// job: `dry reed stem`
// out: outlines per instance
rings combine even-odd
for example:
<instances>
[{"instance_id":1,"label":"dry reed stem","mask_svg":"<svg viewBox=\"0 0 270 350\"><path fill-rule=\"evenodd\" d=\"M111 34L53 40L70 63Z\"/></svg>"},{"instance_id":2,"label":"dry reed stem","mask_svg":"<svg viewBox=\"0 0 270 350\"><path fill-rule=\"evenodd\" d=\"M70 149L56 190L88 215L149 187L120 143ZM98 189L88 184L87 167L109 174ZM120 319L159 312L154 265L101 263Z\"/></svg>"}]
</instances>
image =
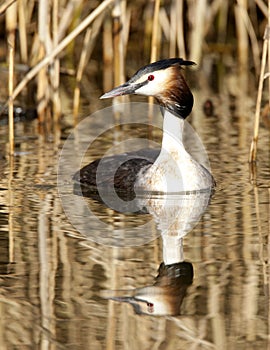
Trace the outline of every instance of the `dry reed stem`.
<instances>
[{"instance_id":1,"label":"dry reed stem","mask_svg":"<svg viewBox=\"0 0 270 350\"><path fill-rule=\"evenodd\" d=\"M8 0L4 2L0 7L0 15L4 13L13 3L17 1L18 0Z\"/></svg>"},{"instance_id":2,"label":"dry reed stem","mask_svg":"<svg viewBox=\"0 0 270 350\"><path fill-rule=\"evenodd\" d=\"M130 29L131 14L131 10L130 8L126 8L125 11L125 25L123 27L123 43L124 57L126 57L126 54L128 42ZM126 2L125 3L126 5Z\"/></svg>"},{"instance_id":3,"label":"dry reed stem","mask_svg":"<svg viewBox=\"0 0 270 350\"><path fill-rule=\"evenodd\" d=\"M126 0L115 0L115 5L112 11L113 29L113 39L114 61L114 85L118 86L124 83L125 79L125 58L124 54L126 50L124 46L126 41L125 38L125 30L124 30L126 22ZM129 98L126 96L118 96L113 99L113 104L116 105L127 100ZM121 114L124 112L124 109L120 110L118 106L114 111L115 121L118 122Z\"/></svg>"},{"instance_id":4,"label":"dry reed stem","mask_svg":"<svg viewBox=\"0 0 270 350\"><path fill-rule=\"evenodd\" d=\"M146 7L144 13L144 24L143 43L143 52L146 57L149 55L149 47L151 47L152 29L153 18L152 10L153 6L153 2L149 2Z\"/></svg>"},{"instance_id":5,"label":"dry reed stem","mask_svg":"<svg viewBox=\"0 0 270 350\"><path fill-rule=\"evenodd\" d=\"M257 152L257 147L259 128L260 115L260 111L262 96L264 78L264 74L266 65L267 52L267 48L269 44L269 41L270 29L268 25L265 30L263 46L261 64L261 68L259 82L257 98L255 115L253 133L253 138L251 144L249 158L249 162L253 162L256 160Z\"/></svg>"},{"instance_id":6,"label":"dry reed stem","mask_svg":"<svg viewBox=\"0 0 270 350\"><path fill-rule=\"evenodd\" d=\"M27 38L26 19L26 14L27 10L26 9L26 1L24 0L18 0L18 9L19 29L19 35L20 41L19 39L20 45L21 61L25 64L27 64L28 60L27 42Z\"/></svg>"},{"instance_id":7,"label":"dry reed stem","mask_svg":"<svg viewBox=\"0 0 270 350\"><path fill-rule=\"evenodd\" d=\"M15 37L15 33L13 32L9 34L9 44L8 42L9 50L9 81L8 85L9 97L8 108L9 128L9 151L10 155L14 155L14 117L13 119L14 111L13 98L11 97L13 93L14 70L14 53Z\"/></svg>"},{"instance_id":8,"label":"dry reed stem","mask_svg":"<svg viewBox=\"0 0 270 350\"><path fill-rule=\"evenodd\" d=\"M263 0L255 0L255 2L262 12L267 19L268 14L268 10L267 6L264 2Z\"/></svg>"},{"instance_id":9,"label":"dry reed stem","mask_svg":"<svg viewBox=\"0 0 270 350\"><path fill-rule=\"evenodd\" d=\"M113 36L114 58L114 84L118 86L124 82L124 61L123 52L124 54L123 45L124 42L123 37L123 28L125 21L123 10L121 5L122 1L120 0L115 0L115 5L112 12L113 22Z\"/></svg>"},{"instance_id":10,"label":"dry reed stem","mask_svg":"<svg viewBox=\"0 0 270 350\"><path fill-rule=\"evenodd\" d=\"M228 13L228 7L229 5L227 1L219 0L215 0L210 4L208 4L207 12L207 16L206 20L204 24L204 33L203 31L204 37L205 37L209 31L216 24L212 23L215 21L216 16L218 16L217 23L217 27L218 37L217 42L225 42L227 26L228 18L227 19Z\"/></svg>"},{"instance_id":11,"label":"dry reed stem","mask_svg":"<svg viewBox=\"0 0 270 350\"><path fill-rule=\"evenodd\" d=\"M267 36L268 50L268 71L270 74L270 0L268 0L268 29ZM270 81L268 78L268 107L270 107Z\"/></svg>"},{"instance_id":12,"label":"dry reed stem","mask_svg":"<svg viewBox=\"0 0 270 350\"><path fill-rule=\"evenodd\" d=\"M243 12L247 11L247 0L237 0L237 4L235 6L235 18L236 26L237 42L238 56L239 66L239 70L241 82L241 86L242 92L247 93L248 83L247 70L248 66L249 50L249 45L248 36L245 23L242 14Z\"/></svg>"},{"instance_id":13,"label":"dry reed stem","mask_svg":"<svg viewBox=\"0 0 270 350\"><path fill-rule=\"evenodd\" d=\"M159 13L159 23L162 31L165 37L166 41L169 41L170 39L170 22L165 9L162 7L161 6Z\"/></svg>"},{"instance_id":14,"label":"dry reed stem","mask_svg":"<svg viewBox=\"0 0 270 350\"><path fill-rule=\"evenodd\" d=\"M194 17L193 19L191 36L190 40L191 44L190 51L190 58L196 62L199 63L201 58L202 50L202 46L204 37L205 29L205 20L207 9L207 1L205 0L198 0L195 4L193 9L194 13Z\"/></svg>"},{"instance_id":15,"label":"dry reed stem","mask_svg":"<svg viewBox=\"0 0 270 350\"><path fill-rule=\"evenodd\" d=\"M154 14L153 23L152 35L151 48L151 53L150 62L153 62L157 60L158 43L159 35L159 16L160 4L160 0L155 0Z\"/></svg>"},{"instance_id":16,"label":"dry reed stem","mask_svg":"<svg viewBox=\"0 0 270 350\"><path fill-rule=\"evenodd\" d=\"M38 104L37 109L39 121L40 123L44 123L45 121L45 114L48 101L47 91L48 85L48 81L46 71L46 70L43 66L43 68L39 70L38 74L37 91L37 102ZM43 45L40 46L39 54L41 59L45 56L45 50Z\"/></svg>"},{"instance_id":17,"label":"dry reed stem","mask_svg":"<svg viewBox=\"0 0 270 350\"><path fill-rule=\"evenodd\" d=\"M73 105L73 111L74 117L78 115L80 96L80 87L79 85L81 81L83 73L84 68L87 62L87 54L88 44L89 44L92 32L92 28L88 28L86 31L83 44L83 47L79 62L76 77L76 84L74 92Z\"/></svg>"},{"instance_id":18,"label":"dry reed stem","mask_svg":"<svg viewBox=\"0 0 270 350\"><path fill-rule=\"evenodd\" d=\"M78 115L80 95L80 82L81 82L84 70L93 50L98 35L100 31L100 28L103 22L104 17L102 13L95 21L91 27L87 29L85 35L83 43L83 46L78 66L76 77L76 84L74 92L73 107L73 112L75 118Z\"/></svg>"},{"instance_id":19,"label":"dry reed stem","mask_svg":"<svg viewBox=\"0 0 270 350\"><path fill-rule=\"evenodd\" d=\"M17 25L17 4L14 4L6 10L6 27L8 34L7 39L9 58L8 56L9 68L8 93L9 94L8 107L9 129L9 151L10 155L14 155L14 121L13 117L14 107L14 100L12 96L13 95L14 79L14 62L15 40L15 32Z\"/></svg>"},{"instance_id":20,"label":"dry reed stem","mask_svg":"<svg viewBox=\"0 0 270 350\"><path fill-rule=\"evenodd\" d=\"M175 57L176 55L176 39L177 27L177 23L180 22L178 18L177 19L176 6L176 0L172 1L170 9L170 37L169 44L170 42L169 49L169 57Z\"/></svg>"},{"instance_id":21,"label":"dry reed stem","mask_svg":"<svg viewBox=\"0 0 270 350\"><path fill-rule=\"evenodd\" d=\"M35 9L36 0L27 0L27 10L26 17L27 15L26 22L29 23L30 23L33 15L34 7Z\"/></svg>"},{"instance_id":22,"label":"dry reed stem","mask_svg":"<svg viewBox=\"0 0 270 350\"><path fill-rule=\"evenodd\" d=\"M14 91L11 97L15 99L18 95L31 79L32 79L37 75L40 70L52 62L53 59L77 36L91 24L96 17L100 15L103 11L107 11L108 7L115 1L113 0L105 0L94 10L68 35L44 58L30 70L14 90Z\"/></svg>"},{"instance_id":23,"label":"dry reed stem","mask_svg":"<svg viewBox=\"0 0 270 350\"><path fill-rule=\"evenodd\" d=\"M61 114L61 102L59 93L60 77L60 59L56 58L53 65L52 69L50 70L50 74L51 84L53 89L52 93L53 105L53 119L55 123L58 121ZM52 41L53 47L56 47L58 43L58 22L59 4L59 0L53 0L52 9Z\"/></svg>"},{"instance_id":24,"label":"dry reed stem","mask_svg":"<svg viewBox=\"0 0 270 350\"><path fill-rule=\"evenodd\" d=\"M103 39L102 43L103 47L103 87L104 91L108 91L112 89L113 85L112 86L113 78L113 51L112 30L112 21L111 17L107 16L105 19L103 26Z\"/></svg>"},{"instance_id":25,"label":"dry reed stem","mask_svg":"<svg viewBox=\"0 0 270 350\"><path fill-rule=\"evenodd\" d=\"M6 14L6 28L8 35L13 32L14 32L15 35L15 31L17 28L17 5L15 2L12 6L7 9Z\"/></svg>"},{"instance_id":26,"label":"dry reed stem","mask_svg":"<svg viewBox=\"0 0 270 350\"><path fill-rule=\"evenodd\" d=\"M259 65L260 55L260 50L258 42L255 31L250 18L248 14L247 9L242 7L239 7L240 14L241 16L247 32L249 36L251 44L251 48L253 53L253 60L255 68L256 74L259 75L260 69ZM248 62L245 64L248 65Z\"/></svg>"},{"instance_id":27,"label":"dry reed stem","mask_svg":"<svg viewBox=\"0 0 270 350\"><path fill-rule=\"evenodd\" d=\"M249 158L249 162L255 162L257 155L257 147L259 130L260 114L261 101L262 99L263 84L265 77L264 73L265 73L266 60L268 51L268 67L270 73L270 0L268 0L268 24L265 30L262 54L261 67L260 78L259 82L257 98L255 115L253 133L253 137L250 148ZM269 84L269 106L270 104L270 82ZM251 176L254 177L254 170L252 167Z\"/></svg>"},{"instance_id":28,"label":"dry reed stem","mask_svg":"<svg viewBox=\"0 0 270 350\"><path fill-rule=\"evenodd\" d=\"M73 16L74 18L74 12L76 11L76 7L80 6L80 4L78 4L78 1L75 1L71 0L73 1L68 1L61 15L61 20L59 24L58 31L58 36L57 41L60 42L63 38L69 26L72 21Z\"/></svg>"},{"instance_id":29,"label":"dry reed stem","mask_svg":"<svg viewBox=\"0 0 270 350\"><path fill-rule=\"evenodd\" d=\"M218 24L218 41L222 43L225 43L226 39L228 22L227 24L227 22L229 6L229 3L225 1L221 1L219 9Z\"/></svg>"},{"instance_id":30,"label":"dry reed stem","mask_svg":"<svg viewBox=\"0 0 270 350\"><path fill-rule=\"evenodd\" d=\"M50 21L49 12L50 14L49 8L49 4L48 0L40 0L38 8L38 34L39 42L38 53L38 57L39 61L43 59L49 51L49 29ZM49 98L48 93L48 89L49 85L47 73L44 66L38 73L37 80L37 101L38 105L37 108L39 120L40 123L45 123L45 118L46 111L48 104Z\"/></svg>"},{"instance_id":31,"label":"dry reed stem","mask_svg":"<svg viewBox=\"0 0 270 350\"><path fill-rule=\"evenodd\" d=\"M184 18L183 13L183 1L176 1L176 12L180 20L178 20L177 31L177 43L179 55L181 57L186 58L185 39L184 31L184 27L183 18Z\"/></svg>"}]
</instances>

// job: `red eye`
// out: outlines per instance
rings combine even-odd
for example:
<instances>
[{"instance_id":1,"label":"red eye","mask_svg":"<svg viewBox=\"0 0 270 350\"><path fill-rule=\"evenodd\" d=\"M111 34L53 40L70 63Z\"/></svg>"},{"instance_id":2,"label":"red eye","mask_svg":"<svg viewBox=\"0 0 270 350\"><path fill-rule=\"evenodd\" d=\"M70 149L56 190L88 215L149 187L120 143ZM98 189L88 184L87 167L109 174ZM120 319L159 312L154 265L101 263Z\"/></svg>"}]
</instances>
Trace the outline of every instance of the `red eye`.
<instances>
[{"instance_id":1,"label":"red eye","mask_svg":"<svg viewBox=\"0 0 270 350\"><path fill-rule=\"evenodd\" d=\"M149 302L147 302L148 311L149 313L153 313L154 311L154 304Z\"/></svg>"},{"instance_id":2,"label":"red eye","mask_svg":"<svg viewBox=\"0 0 270 350\"><path fill-rule=\"evenodd\" d=\"M153 81L154 79L154 75L149 75L148 78L149 81Z\"/></svg>"}]
</instances>

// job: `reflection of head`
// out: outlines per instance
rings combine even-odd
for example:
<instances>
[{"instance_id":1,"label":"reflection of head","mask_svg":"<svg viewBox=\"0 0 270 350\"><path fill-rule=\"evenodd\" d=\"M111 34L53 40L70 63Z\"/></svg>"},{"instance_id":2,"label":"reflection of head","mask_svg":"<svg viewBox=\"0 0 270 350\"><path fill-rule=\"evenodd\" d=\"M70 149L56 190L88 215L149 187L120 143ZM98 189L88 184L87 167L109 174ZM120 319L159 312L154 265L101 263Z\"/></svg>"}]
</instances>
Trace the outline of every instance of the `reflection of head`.
<instances>
[{"instance_id":1,"label":"reflection of head","mask_svg":"<svg viewBox=\"0 0 270 350\"><path fill-rule=\"evenodd\" d=\"M179 315L181 305L186 294L187 288L192 284L193 278L193 267L191 263L187 262L183 262L166 266L163 262L159 267L158 274L153 285L129 291L125 290L121 291L112 291L110 296L108 296L106 291L103 296L110 299L131 304L137 314L164 315Z\"/></svg>"}]
</instances>

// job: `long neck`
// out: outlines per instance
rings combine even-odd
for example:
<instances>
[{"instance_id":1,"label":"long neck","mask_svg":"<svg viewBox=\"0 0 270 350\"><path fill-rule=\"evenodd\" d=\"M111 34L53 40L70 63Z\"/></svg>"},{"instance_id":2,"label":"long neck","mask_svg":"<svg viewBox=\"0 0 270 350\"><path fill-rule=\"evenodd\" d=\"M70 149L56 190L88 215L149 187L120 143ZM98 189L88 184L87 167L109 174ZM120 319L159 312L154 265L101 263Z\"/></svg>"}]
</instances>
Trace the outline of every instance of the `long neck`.
<instances>
[{"instance_id":1,"label":"long neck","mask_svg":"<svg viewBox=\"0 0 270 350\"><path fill-rule=\"evenodd\" d=\"M163 127L163 131L162 148L169 150L167 151L174 149L184 149L183 142L183 138L184 120L174 115L167 110L165 110L164 116Z\"/></svg>"},{"instance_id":2,"label":"long neck","mask_svg":"<svg viewBox=\"0 0 270 350\"><path fill-rule=\"evenodd\" d=\"M163 260L165 264L165 265L169 265L177 263L184 261L183 242L183 238L178 236L162 235L163 247Z\"/></svg>"}]
</instances>

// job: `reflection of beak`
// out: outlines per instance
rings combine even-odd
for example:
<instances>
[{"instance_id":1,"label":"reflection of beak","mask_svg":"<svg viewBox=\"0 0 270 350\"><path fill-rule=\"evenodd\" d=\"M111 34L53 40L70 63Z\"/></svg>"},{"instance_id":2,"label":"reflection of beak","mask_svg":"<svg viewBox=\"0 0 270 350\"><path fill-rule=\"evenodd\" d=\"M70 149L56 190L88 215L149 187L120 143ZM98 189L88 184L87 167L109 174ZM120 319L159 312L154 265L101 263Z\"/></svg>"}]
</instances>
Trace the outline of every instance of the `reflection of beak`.
<instances>
[{"instance_id":1,"label":"reflection of beak","mask_svg":"<svg viewBox=\"0 0 270 350\"><path fill-rule=\"evenodd\" d=\"M131 84L127 82L119 86L104 94L100 97L100 99L111 98L123 95L133 94L138 87L137 84L135 84L131 85Z\"/></svg>"},{"instance_id":2,"label":"reflection of beak","mask_svg":"<svg viewBox=\"0 0 270 350\"><path fill-rule=\"evenodd\" d=\"M122 302L126 302L133 306L134 310L137 314L146 313L151 313L154 311L149 312L150 309L150 308L154 306L154 303L150 302L149 302L146 300L134 297L128 297L122 296L124 297L111 297L110 299L115 301ZM149 309L147 309L148 307Z\"/></svg>"}]
</instances>

